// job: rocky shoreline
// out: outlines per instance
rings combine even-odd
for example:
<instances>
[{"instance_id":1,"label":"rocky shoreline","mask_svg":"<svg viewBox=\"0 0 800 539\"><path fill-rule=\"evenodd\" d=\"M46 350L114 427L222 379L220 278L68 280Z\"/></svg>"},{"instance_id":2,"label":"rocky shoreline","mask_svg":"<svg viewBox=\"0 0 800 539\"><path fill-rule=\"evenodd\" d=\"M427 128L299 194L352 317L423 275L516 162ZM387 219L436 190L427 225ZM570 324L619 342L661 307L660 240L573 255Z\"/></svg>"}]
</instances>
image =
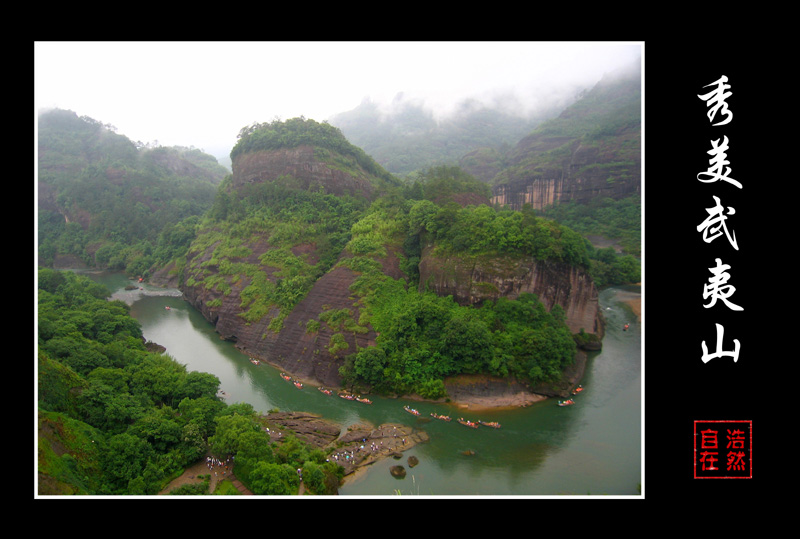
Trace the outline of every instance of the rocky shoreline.
<instances>
[{"instance_id":1,"label":"rocky shoreline","mask_svg":"<svg viewBox=\"0 0 800 539\"><path fill-rule=\"evenodd\" d=\"M288 432L313 447L321 449L328 453L328 459L340 465L344 470L345 481L352 478L356 472L384 458L402 459L404 453L418 444L429 441L428 434L410 426L397 423L386 423L376 427L363 423L356 424L343 428L331 421L324 419L320 415L302 412L272 412L263 416L264 430L270 437L271 442L280 443ZM417 457L409 456L406 463L413 468ZM393 473L404 473L404 468L399 464L393 468Z\"/></svg>"}]
</instances>

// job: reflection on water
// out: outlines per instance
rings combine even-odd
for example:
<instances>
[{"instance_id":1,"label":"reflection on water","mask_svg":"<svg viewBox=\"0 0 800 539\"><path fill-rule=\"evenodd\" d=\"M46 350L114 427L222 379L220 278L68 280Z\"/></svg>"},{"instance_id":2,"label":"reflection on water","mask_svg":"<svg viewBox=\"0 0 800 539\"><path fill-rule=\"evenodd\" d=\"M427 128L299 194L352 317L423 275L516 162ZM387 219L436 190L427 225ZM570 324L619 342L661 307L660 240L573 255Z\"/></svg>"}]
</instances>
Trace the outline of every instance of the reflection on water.
<instances>
[{"instance_id":1,"label":"reflection on water","mask_svg":"<svg viewBox=\"0 0 800 539\"><path fill-rule=\"evenodd\" d=\"M146 339L166 347L168 354L189 369L216 374L229 403L248 402L258 411L278 410L315 412L345 427L355 423L402 423L427 432L431 441L414 447L399 461L387 458L368 467L368 471L348 480L340 490L340 495L363 496L430 495L440 496L561 495L638 495L641 479L641 343L640 324L625 301L637 297L638 289L612 289L601 292L600 301L608 325L602 351L590 354L582 385L587 389L577 397L575 406L561 408L551 399L523 408L476 413L445 404L413 403L422 415L417 419L403 411L404 400L371 396L372 406L323 394L309 385L300 391L280 377L277 370L265 364L255 365L233 345L220 339L209 322L181 298L180 292L136 284L135 290L123 290L132 282L119 275L95 274L93 278L107 285L117 298L131 305L131 314L140 322ZM431 412L470 419L501 422L502 428L471 429L456 423L430 419ZM407 467L407 477L399 480L391 476L389 468L397 463ZM405 459L412 454L420 459L418 465L409 469ZM627 323L631 325L627 331L620 329Z\"/></svg>"}]
</instances>

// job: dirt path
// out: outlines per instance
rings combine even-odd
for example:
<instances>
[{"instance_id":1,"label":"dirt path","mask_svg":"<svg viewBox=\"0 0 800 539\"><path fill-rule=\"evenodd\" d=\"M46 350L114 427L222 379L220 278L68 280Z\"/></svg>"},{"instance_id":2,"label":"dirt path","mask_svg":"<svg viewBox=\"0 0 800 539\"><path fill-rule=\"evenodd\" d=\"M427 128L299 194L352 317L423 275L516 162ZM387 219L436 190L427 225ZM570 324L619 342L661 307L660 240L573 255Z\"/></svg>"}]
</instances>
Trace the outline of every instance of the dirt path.
<instances>
[{"instance_id":1,"label":"dirt path","mask_svg":"<svg viewBox=\"0 0 800 539\"><path fill-rule=\"evenodd\" d=\"M183 474L169 483L167 487L160 492L159 495L165 495L175 489L187 484L200 484L204 482L204 477L210 475L209 490L209 494L213 493L219 483L224 480L232 481L233 484L242 495L252 495L252 492L247 489L233 474L231 470L225 470L225 466L215 466L210 469L204 458L185 470Z\"/></svg>"}]
</instances>

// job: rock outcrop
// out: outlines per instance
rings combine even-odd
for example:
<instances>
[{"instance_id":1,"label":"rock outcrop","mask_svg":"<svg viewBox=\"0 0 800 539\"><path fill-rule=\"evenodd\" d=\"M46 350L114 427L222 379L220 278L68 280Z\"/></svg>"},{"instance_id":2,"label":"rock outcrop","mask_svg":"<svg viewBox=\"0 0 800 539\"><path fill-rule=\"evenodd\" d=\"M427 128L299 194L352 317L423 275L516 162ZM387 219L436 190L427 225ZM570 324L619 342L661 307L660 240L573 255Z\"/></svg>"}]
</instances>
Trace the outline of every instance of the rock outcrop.
<instances>
[{"instance_id":1,"label":"rock outcrop","mask_svg":"<svg viewBox=\"0 0 800 539\"><path fill-rule=\"evenodd\" d=\"M284 438L284 432L291 433L309 445L325 451L331 461L343 466L345 477L360 469L387 457L400 458L404 452L421 443L427 443L430 439L426 432L413 427L397 423L386 423L376 427L362 423L350 425L345 428L317 415L303 412L272 412L262 418L267 422L271 442L281 443ZM416 464L408 464L412 467Z\"/></svg>"},{"instance_id":2,"label":"rock outcrop","mask_svg":"<svg viewBox=\"0 0 800 539\"><path fill-rule=\"evenodd\" d=\"M536 210L542 210L551 205L569 202L587 204L594 200L605 198L619 199L641 193L641 161L638 155L639 142L634 132L624 139L620 137L613 140L613 145L607 141L602 144L588 145L577 140L568 141L558 150L566 154L558 163L545 165L528 163L518 169L507 171L503 182L495 185L493 189L493 203L520 211L526 203ZM549 151L538 147L543 144L545 148L553 144L553 139L530 141L526 149L527 155ZM630 143L626 148L635 148L635 152L626 151L624 158L618 148L626 145L625 139Z\"/></svg>"},{"instance_id":3,"label":"rock outcrop","mask_svg":"<svg viewBox=\"0 0 800 539\"><path fill-rule=\"evenodd\" d=\"M232 164L233 176L233 189L239 189L250 184L267 182L279 179L286 184L307 191L321 191L325 193L339 195L360 195L371 199L376 191L375 186L366 173L355 166L351 167L346 171L326 163L321 159L314 147L305 145L292 148L251 152L239 155Z\"/></svg>"},{"instance_id":4,"label":"rock outcrop","mask_svg":"<svg viewBox=\"0 0 800 539\"><path fill-rule=\"evenodd\" d=\"M479 259L454 256L437 256L430 247L424 251L419 265L420 289L429 289L443 296L452 295L455 301L462 305L479 304L485 300L503 297L514 299L522 293L534 293L549 311L558 303L566 313L568 327L574 334L583 330L590 333L598 333L602 331L599 315L598 291L588 273L578 267L545 261L538 261L529 257L514 259L507 257L484 257Z\"/></svg>"},{"instance_id":5,"label":"rock outcrop","mask_svg":"<svg viewBox=\"0 0 800 539\"><path fill-rule=\"evenodd\" d=\"M309 331L309 321L318 321L323 312L350 308L354 319L358 320L359 312L348 289L357 275L346 267L337 266L321 277L307 294L286 317L280 329L270 328L270 324L280 310L276 307L256 322L247 322L242 315L242 291L251 283L247 275L232 279L224 292L214 287L206 287L202 283L184 287L184 297L212 323L221 338L233 342L244 352L290 373L297 379L338 387L340 379L338 369L342 366L345 353L374 343L375 334L370 330L365 333L341 332L324 323L318 324L318 329ZM218 269L209 263L213 246L190 261L193 266L203 266L203 270L213 275ZM255 263L271 247L265 242L249 245L252 254L238 262ZM348 347L338 353L331 353L328 348L333 333L341 333ZM262 271L270 273L270 268L262 266Z\"/></svg>"},{"instance_id":6,"label":"rock outcrop","mask_svg":"<svg viewBox=\"0 0 800 539\"><path fill-rule=\"evenodd\" d=\"M247 315L247 305L253 300L242 295L255 278L264 278L277 287L281 280L280 270L265 263L271 249L286 249L289 242L284 238L281 245L270 245L269 230L241 241L234 252L216 253L217 244L206 245L188 254L181 288L186 299L210 321L222 338L233 342L244 352L288 372L300 380L330 386L340 386L339 370L346 355L374 343L375 333L369 328L358 324L360 313L357 300L351 296L350 287L358 275L345 266L317 267L320 259L328 259L336 253L309 242L290 246L297 264L308 264L303 276L316 279L299 302L269 307L258 307L269 312ZM383 188L394 180L353 151L340 152L331 148L301 144L270 149L250 149L232 152L232 173L229 184L223 188L242 195L268 196L269 189L259 193L260 185L276 184L279 190L342 196L371 200L383 193ZM321 129L332 139L336 134L309 121L305 127ZM337 323L328 323L322 316L336 311ZM293 124L294 134L302 130L302 126ZM347 150L347 143L340 141L339 147ZM342 323L341 316L350 317L350 321ZM167 280L171 275L162 275L161 280ZM344 251L339 258L349 255ZM397 265L387 260L388 266Z\"/></svg>"},{"instance_id":7,"label":"rock outcrop","mask_svg":"<svg viewBox=\"0 0 800 539\"><path fill-rule=\"evenodd\" d=\"M236 239L236 248L202 240L188 254L181 272L184 297L212 323L221 338L234 342L245 353L275 366L304 382L333 387L341 386L340 370L347 355L375 344L377 334L370 325L361 323L361 302L349 289L360 275L345 264L317 267L318 260L328 260L333 253L310 242L291 246L292 262L312 268L313 284L303 290L302 298L283 303L282 309L265 301L249 312L253 298L252 287L279 286L282 270L268 265L270 249L282 249L288 259L287 245L270 245L269 233L250 232L249 239ZM466 305L504 296L514 299L522 292L534 292L549 310L556 304L563 306L571 331L597 333L597 291L589 277L579 269L567 265L487 256L478 263L452 258L435 257L428 249L423 255L420 265L420 283L441 295L453 295L458 303ZM328 149L302 145L289 148L243 151L236 154L229 189L247 196L249 188L272 182L285 189L371 199L381 194L386 179L369 173L352 156L342 155ZM401 278L399 246L384 245L386 256L380 261L384 273L395 279ZM173 270L158 277L166 281L179 273ZM350 256L346 250L339 254L339 262ZM204 238L214 238L212 230Z\"/></svg>"},{"instance_id":8,"label":"rock outcrop","mask_svg":"<svg viewBox=\"0 0 800 539\"><path fill-rule=\"evenodd\" d=\"M641 73L638 64L635 69L608 74L594 88L555 118L540 126L535 132L524 138L505 157L504 166L493 179L482 178L493 185L493 203L519 210L526 204L540 211L548 206L572 202L586 204L603 198L620 199L641 193ZM481 160L476 155L466 163L472 163L475 170L480 171Z\"/></svg>"}]
</instances>

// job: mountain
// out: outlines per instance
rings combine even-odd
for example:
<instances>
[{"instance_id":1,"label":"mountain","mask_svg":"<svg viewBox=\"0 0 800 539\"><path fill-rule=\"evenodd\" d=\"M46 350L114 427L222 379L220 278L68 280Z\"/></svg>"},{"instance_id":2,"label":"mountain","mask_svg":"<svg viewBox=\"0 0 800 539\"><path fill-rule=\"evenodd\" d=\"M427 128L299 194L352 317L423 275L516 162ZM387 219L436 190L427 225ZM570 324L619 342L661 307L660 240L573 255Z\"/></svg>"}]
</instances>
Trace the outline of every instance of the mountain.
<instances>
[{"instance_id":1,"label":"mountain","mask_svg":"<svg viewBox=\"0 0 800 539\"><path fill-rule=\"evenodd\" d=\"M136 274L146 273L152 265L169 260L174 252L166 244L191 235L190 225L181 222L200 216L211 206L218 186L227 172L212 157L196 149L175 147L139 147L126 137L116 133L112 127L87 117L79 117L74 112L56 109L41 113L38 122L38 207L39 257L43 264L51 265L56 258L67 257L85 264L129 269ZM159 245L165 249L158 254Z\"/></svg>"},{"instance_id":2,"label":"mountain","mask_svg":"<svg viewBox=\"0 0 800 539\"><path fill-rule=\"evenodd\" d=\"M484 105L475 100L462 102L456 112L447 116L438 116L418 102L399 95L388 108L366 99L356 109L334 116L331 120L347 137L366 151L389 170L412 181L430 167L454 164L492 188L491 203L519 210L526 204L592 238L599 247L607 245L634 255L641 253L641 67L638 63L605 75L601 81L559 101L560 105L527 118L510 106Z\"/></svg>"},{"instance_id":3,"label":"mountain","mask_svg":"<svg viewBox=\"0 0 800 539\"><path fill-rule=\"evenodd\" d=\"M484 105L476 100L463 101L452 113L439 117L421 103L405 98L402 94L397 96L388 111L367 98L355 109L334 116L328 121L338 127L352 143L360 147L391 173L402 177L419 170L439 165L455 164L464 154L486 147L498 150L507 150L545 119L556 115L557 111L550 109L530 117L509 112L500 107Z\"/></svg>"},{"instance_id":4,"label":"mountain","mask_svg":"<svg viewBox=\"0 0 800 539\"><path fill-rule=\"evenodd\" d=\"M211 213L188 252L184 266L172 272L183 276L181 284L186 299L214 324L218 333L251 355L264 358L295 375L315 379L330 385L337 380L342 358L328 351L333 333L324 327L315 331L307 331L310 320L317 324L329 313L352 307L350 288L356 273L340 265L352 228L373 200L400 186L398 182L358 148L350 144L335 127L300 118L282 122L256 125L245 131L231 153L233 174L221 187ZM350 347L365 346L375 335L360 329L347 335Z\"/></svg>"},{"instance_id":5,"label":"mountain","mask_svg":"<svg viewBox=\"0 0 800 539\"><path fill-rule=\"evenodd\" d=\"M505 164L491 180L494 195L493 203L520 210L525 203L537 210L544 210L547 206L572 202L587 204L603 198L618 200L641 193L641 67L634 67L608 74L589 91L555 118L544 123L517 143L515 147L504 156ZM486 173L479 168L495 162L497 158L482 159L473 152L462 160L465 169L478 175Z\"/></svg>"},{"instance_id":6,"label":"mountain","mask_svg":"<svg viewBox=\"0 0 800 539\"><path fill-rule=\"evenodd\" d=\"M417 393L432 397L443 396L443 375L469 371L495 374L552 379L575 356L571 327L598 331L596 290L587 274L583 239L559 225L531 217L519 219L510 213L500 214L487 205L460 207L456 200L473 200L458 193L475 187L446 166L432 170L423 184L409 190L330 125L301 118L256 125L244 131L232 154L233 174L223 183L182 264L169 268L186 299L214 325L217 332L246 353L310 383L339 387L350 383L392 393ZM479 301L463 301L429 283L430 269L442 255L470 267L476 257L497 260L504 273L498 276L487 264L481 276L467 277L474 287L489 290L491 281L506 281L522 274L521 281L508 293L487 294ZM509 342L492 342L499 334L492 331L506 316L510 341L518 330L526 335L512 345L517 348L537 330L548 333L533 342L561 342L538 355L529 346L518 352L502 351ZM546 294L547 306L530 295L558 288L557 294ZM534 256L553 264L529 268ZM502 300L519 301L519 307L508 310ZM559 275L578 264L574 278ZM540 315L525 314L528 310L545 309ZM446 274L452 265L437 264ZM419 273L425 259L425 282Z\"/></svg>"}]
</instances>

